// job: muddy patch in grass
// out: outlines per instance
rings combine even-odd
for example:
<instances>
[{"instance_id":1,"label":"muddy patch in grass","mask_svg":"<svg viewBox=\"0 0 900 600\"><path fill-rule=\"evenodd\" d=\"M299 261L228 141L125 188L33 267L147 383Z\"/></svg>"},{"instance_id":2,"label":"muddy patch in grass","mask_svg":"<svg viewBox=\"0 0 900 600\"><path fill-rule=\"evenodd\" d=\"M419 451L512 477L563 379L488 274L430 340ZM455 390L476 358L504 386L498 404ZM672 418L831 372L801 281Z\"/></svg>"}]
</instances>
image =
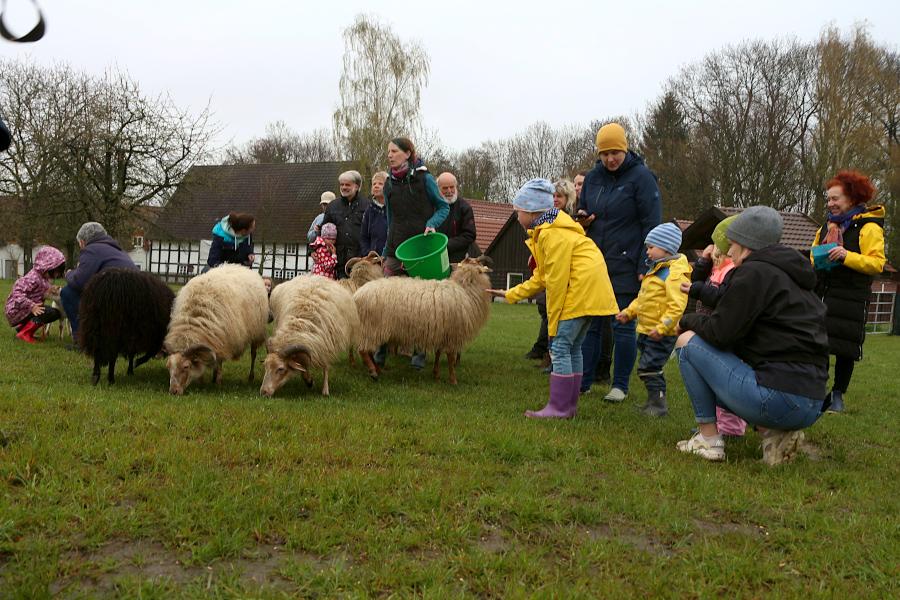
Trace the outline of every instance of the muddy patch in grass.
<instances>
[{"instance_id":1,"label":"muddy patch in grass","mask_svg":"<svg viewBox=\"0 0 900 600\"><path fill-rule=\"evenodd\" d=\"M589 540L607 540L616 541L634 548L645 553L666 558L674 556L675 552L665 543L655 536L623 524L601 525L584 528L584 532Z\"/></svg>"},{"instance_id":2,"label":"muddy patch in grass","mask_svg":"<svg viewBox=\"0 0 900 600\"><path fill-rule=\"evenodd\" d=\"M145 540L114 540L96 548L74 550L66 553L61 557L58 569L60 576L50 587L51 594L95 593L100 594L112 592L126 582L138 580L176 587L197 582L208 587L213 583L224 578L237 582L249 589L272 588L283 591L294 591L298 587L281 572L301 564L306 570L325 571L344 561L343 557L332 559L309 553L293 551L282 546L259 545L245 552L241 557L222 559L206 565L190 564L190 554L170 549L157 542Z\"/></svg>"}]
</instances>

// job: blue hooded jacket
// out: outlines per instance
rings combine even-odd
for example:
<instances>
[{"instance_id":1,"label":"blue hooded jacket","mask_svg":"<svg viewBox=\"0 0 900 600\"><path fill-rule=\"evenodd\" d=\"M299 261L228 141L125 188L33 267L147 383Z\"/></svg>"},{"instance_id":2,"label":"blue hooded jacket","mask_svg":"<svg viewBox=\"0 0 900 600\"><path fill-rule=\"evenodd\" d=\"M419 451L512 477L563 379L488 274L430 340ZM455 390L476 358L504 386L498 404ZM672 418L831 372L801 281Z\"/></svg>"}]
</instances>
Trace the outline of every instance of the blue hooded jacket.
<instances>
[{"instance_id":1,"label":"blue hooded jacket","mask_svg":"<svg viewBox=\"0 0 900 600\"><path fill-rule=\"evenodd\" d=\"M212 241L207 261L208 267L215 267L224 263L242 264L246 266L252 266L249 257L253 252L252 236L239 236L232 230L226 215L212 229Z\"/></svg>"},{"instance_id":2,"label":"blue hooded jacket","mask_svg":"<svg viewBox=\"0 0 900 600\"><path fill-rule=\"evenodd\" d=\"M637 275L644 272L646 255L644 241L649 231L661 223L661 200L655 174L646 166L643 159L633 151L628 151L622 165L614 172L609 172L600 160L585 177L578 208L596 216L585 232L595 242L604 256L611 281L616 295L636 295L641 287Z\"/></svg>"}]
</instances>

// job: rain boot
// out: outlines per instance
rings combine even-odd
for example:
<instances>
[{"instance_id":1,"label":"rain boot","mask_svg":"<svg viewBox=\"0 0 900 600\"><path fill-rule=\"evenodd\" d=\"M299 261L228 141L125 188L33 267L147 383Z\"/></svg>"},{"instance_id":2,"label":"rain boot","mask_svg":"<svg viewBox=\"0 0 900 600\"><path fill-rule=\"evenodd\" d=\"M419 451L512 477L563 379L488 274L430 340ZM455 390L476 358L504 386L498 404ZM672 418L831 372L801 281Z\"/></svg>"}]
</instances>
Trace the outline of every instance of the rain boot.
<instances>
[{"instance_id":1,"label":"rain boot","mask_svg":"<svg viewBox=\"0 0 900 600\"><path fill-rule=\"evenodd\" d=\"M41 324L30 319L19 331L16 335L17 338L28 343L37 343L37 341L32 334L41 326Z\"/></svg>"},{"instance_id":2,"label":"rain boot","mask_svg":"<svg viewBox=\"0 0 900 600\"><path fill-rule=\"evenodd\" d=\"M576 413L578 388L573 388L575 377L571 375L565 376L550 374L550 399L546 406L539 411L526 411L525 416L531 418L559 418L568 419L573 417Z\"/></svg>"},{"instance_id":3,"label":"rain boot","mask_svg":"<svg viewBox=\"0 0 900 600\"><path fill-rule=\"evenodd\" d=\"M573 396L573 403L577 412L577 404L579 396L582 394L581 389L581 385L583 378L583 373L574 373L574 384L572 396Z\"/></svg>"},{"instance_id":4,"label":"rain boot","mask_svg":"<svg viewBox=\"0 0 900 600\"><path fill-rule=\"evenodd\" d=\"M648 400L646 405L641 409L644 414L655 417L663 417L668 415L667 407L665 390L648 391Z\"/></svg>"}]
</instances>

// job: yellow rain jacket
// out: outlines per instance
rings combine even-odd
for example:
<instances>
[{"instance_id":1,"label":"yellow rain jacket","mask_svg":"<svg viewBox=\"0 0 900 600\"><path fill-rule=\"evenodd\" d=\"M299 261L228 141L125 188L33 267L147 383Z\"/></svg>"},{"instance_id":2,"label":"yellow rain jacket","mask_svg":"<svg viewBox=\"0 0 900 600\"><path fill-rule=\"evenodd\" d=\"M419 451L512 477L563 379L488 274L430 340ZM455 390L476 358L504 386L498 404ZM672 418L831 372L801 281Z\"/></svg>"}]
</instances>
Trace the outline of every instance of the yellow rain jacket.
<instances>
[{"instance_id":1,"label":"yellow rain jacket","mask_svg":"<svg viewBox=\"0 0 900 600\"><path fill-rule=\"evenodd\" d=\"M658 262L644 275L638 296L624 311L629 317L638 319L637 330L638 334L650 334L654 329L663 336L672 336L676 334L676 328L687 305L688 295L680 290L681 282L690 283L690 275L692 268L683 254L679 254Z\"/></svg>"},{"instance_id":2,"label":"yellow rain jacket","mask_svg":"<svg viewBox=\"0 0 900 600\"><path fill-rule=\"evenodd\" d=\"M865 223L859 231L859 242L860 252L848 251L842 265L863 274L875 276L882 273L886 260L883 227L875 223ZM874 205L867 211L854 216L852 220L868 218L884 219L887 214L883 205ZM812 246L820 246L820 237L824 228L820 228L817 232ZM811 253L810 260L814 263Z\"/></svg>"},{"instance_id":3,"label":"yellow rain jacket","mask_svg":"<svg viewBox=\"0 0 900 600\"><path fill-rule=\"evenodd\" d=\"M559 321L582 317L614 315L618 312L615 296L607 271L605 260L593 240L585 236L583 228L567 214L561 211L552 223L543 223L528 231L529 238L526 243L537 264L531 278L506 292L506 302L513 303L533 296L546 288L547 298L548 336L556 336Z\"/></svg>"}]
</instances>

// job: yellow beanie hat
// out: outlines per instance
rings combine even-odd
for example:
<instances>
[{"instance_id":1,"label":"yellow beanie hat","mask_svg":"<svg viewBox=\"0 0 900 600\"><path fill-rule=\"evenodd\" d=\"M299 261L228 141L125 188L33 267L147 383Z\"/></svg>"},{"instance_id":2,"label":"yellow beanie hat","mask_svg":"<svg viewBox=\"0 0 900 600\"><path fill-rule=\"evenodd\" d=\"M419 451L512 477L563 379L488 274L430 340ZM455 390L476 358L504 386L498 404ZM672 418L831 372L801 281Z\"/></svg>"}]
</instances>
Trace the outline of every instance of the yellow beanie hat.
<instances>
[{"instance_id":1,"label":"yellow beanie hat","mask_svg":"<svg viewBox=\"0 0 900 600\"><path fill-rule=\"evenodd\" d=\"M596 147L598 153L616 150L627 152L628 148L625 131L623 127L617 123L609 123L599 129L596 138Z\"/></svg>"}]
</instances>

